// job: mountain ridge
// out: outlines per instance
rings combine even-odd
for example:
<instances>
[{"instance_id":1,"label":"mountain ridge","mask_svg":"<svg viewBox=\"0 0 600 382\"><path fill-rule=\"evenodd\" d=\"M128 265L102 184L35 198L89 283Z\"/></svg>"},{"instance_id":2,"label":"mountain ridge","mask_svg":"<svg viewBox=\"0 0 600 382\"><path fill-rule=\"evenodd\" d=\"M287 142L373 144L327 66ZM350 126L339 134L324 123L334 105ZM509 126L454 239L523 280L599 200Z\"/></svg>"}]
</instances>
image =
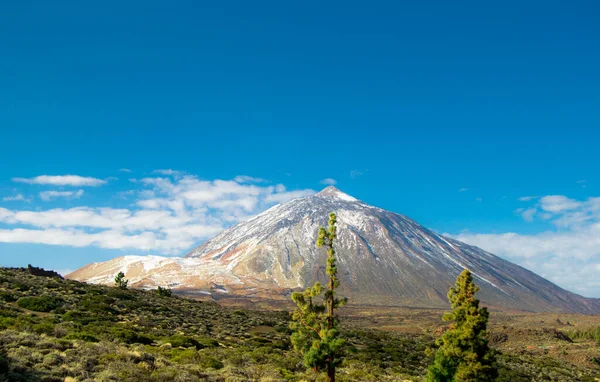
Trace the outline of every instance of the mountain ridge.
<instances>
[{"instance_id":1,"label":"mountain ridge","mask_svg":"<svg viewBox=\"0 0 600 382\"><path fill-rule=\"evenodd\" d=\"M84 281L104 283L111 282L117 268L129 277L133 286L150 288L160 285L182 290L195 290L203 294L263 297L285 296L292 290L296 290L325 279L324 265L325 253L314 246L317 229L325 224L330 211L338 214L338 232L337 253L342 285L340 291L354 302L398 306L447 307L446 293L456 277L465 267L470 269L480 287L479 298L488 305L496 308L536 311L571 311L581 313L600 313L600 300L586 298L564 290L530 271L480 249L438 234L422 226L406 216L371 206L333 187L328 187L317 194L274 206L249 220L235 225L202 244L181 258L117 258L113 264L93 263L67 276Z\"/></svg>"}]
</instances>

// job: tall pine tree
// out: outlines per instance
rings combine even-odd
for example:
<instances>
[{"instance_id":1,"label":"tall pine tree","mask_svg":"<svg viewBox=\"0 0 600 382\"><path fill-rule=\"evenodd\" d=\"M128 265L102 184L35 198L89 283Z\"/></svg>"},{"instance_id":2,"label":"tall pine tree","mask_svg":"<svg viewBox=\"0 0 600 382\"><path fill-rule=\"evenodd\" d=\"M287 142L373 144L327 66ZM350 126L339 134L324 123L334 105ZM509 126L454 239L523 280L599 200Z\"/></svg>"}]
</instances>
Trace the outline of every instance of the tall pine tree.
<instances>
[{"instance_id":1,"label":"tall pine tree","mask_svg":"<svg viewBox=\"0 0 600 382\"><path fill-rule=\"evenodd\" d=\"M346 303L347 299L338 299L335 295L335 289L339 287L335 254L334 242L337 237L336 228L336 213L330 213L329 218L328 228L320 228L316 243L317 247L326 247L328 256L326 272L329 277L327 288L322 299L318 298L323 294L323 288L319 281L302 293L296 292L292 294L292 300L296 303L297 307L292 314L292 321L289 326L293 331L291 339L295 349L303 354L305 365L317 371L322 371L327 373L328 382L335 382L335 368L340 365L344 355L344 340L340 337L338 316L334 313L336 309Z\"/></svg>"},{"instance_id":2,"label":"tall pine tree","mask_svg":"<svg viewBox=\"0 0 600 382\"><path fill-rule=\"evenodd\" d=\"M470 270L465 270L458 276L455 287L451 287L448 296L453 311L445 313L442 320L452 322L449 329L436 342L436 346L434 363L428 368L427 381L432 382L475 382L494 381L498 375L494 351L489 348L488 344L487 325L489 314L486 307L479 308L479 301L474 297L479 288L475 285Z\"/></svg>"}]
</instances>

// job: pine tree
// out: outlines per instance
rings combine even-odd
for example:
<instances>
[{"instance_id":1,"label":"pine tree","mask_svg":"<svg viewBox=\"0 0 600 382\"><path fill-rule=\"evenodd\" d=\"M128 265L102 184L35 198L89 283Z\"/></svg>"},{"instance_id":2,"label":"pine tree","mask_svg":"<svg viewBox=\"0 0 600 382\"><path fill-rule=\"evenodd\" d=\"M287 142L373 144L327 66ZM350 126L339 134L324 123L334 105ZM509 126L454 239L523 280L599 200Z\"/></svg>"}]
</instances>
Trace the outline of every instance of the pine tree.
<instances>
[{"instance_id":1,"label":"pine tree","mask_svg":"<svg viewBox=\"0 0 600 382\"><path fill-rule=\"evenodd\" d=\"M125 276L123 272L119 272L117 276L116 276L114 280L115 282L115 286L120 289L124 290L127 289L128 284L128 280L125 279Z\"/></svg>"},{"instance_id":2,"label":"pine tree","mask_svg":"<svg viewBox=\"0 0 600 382\"><path fill-rule=\"evenodd\" d=\"M449 329L436 342L434 363L428 368L427 381L432 382L473 382L494 381L498 375L495 356L495 352L489 348L486 328L489 316L487 308L479 308L479 301L474 297L479 288L475 285L470 270L465 270L458 276L455 287L450 288L448 298L452 305L452 311L444 314L443 320L452 322Z\"/></svg>"},{"instance_id":3,"label":"pine tree","mask_svg":"<svg viewBox=\"0 0 600 382\"><path fill-rule=\"evenodd\" d=\"M311 288L306 289L304 293L296 292L292 294L292 300L296 303L297 307L292 314L292 321L289 326L293 331L291 340L295 350L303 354L305 365L316 371L327 372L328 382L335 382L335 368L340 365L344 355L344 340L340 337L338 316L335 314L335 310L346 303L347 299L337 299L334 292L339 286L334 246L334 242L337 237L336 228L336 214L332 212L329 216L329 222L327 230L321 226L316 243L317 247L326 247L328 256L326 272L329 277L329 281L323 298L319 299L323 292L323 288L319 282L315 283Z\"/></svg>"},{"instance_id":4,"label":"pine tree","mask_svg":"<svg viewBox=\"0 0 600 382\"><path fill-rule=\"evenodd\" d=\"M157 289L157 294L162 297L171 297L172 295L172 290L170 289L171 288L158 286Z\"/></svg>"}]
</instances>

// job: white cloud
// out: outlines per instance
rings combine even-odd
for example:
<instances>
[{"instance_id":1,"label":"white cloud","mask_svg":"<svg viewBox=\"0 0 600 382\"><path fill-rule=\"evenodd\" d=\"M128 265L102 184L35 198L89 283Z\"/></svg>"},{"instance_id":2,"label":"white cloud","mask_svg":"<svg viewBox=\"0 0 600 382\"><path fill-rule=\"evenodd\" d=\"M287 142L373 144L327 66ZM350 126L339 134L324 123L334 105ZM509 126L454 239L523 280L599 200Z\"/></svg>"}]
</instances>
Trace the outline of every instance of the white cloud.
<instances>
[{"instance_id":1,"label":"white cloud","mask_svg":"<svg viewBox=\"0 0 600 382\"><path fill-rule=\"evenodd\" d=\"M82 206L65 209L61 208L34 210L12 210L0 207L0 223L8 227L0 230L0 242L23 243L36 243L52 245L65 245L77 247L94 246L103 248L134 249L172 255L179 254L233 224L253 216L276 203L284 202L297 197L313 194L314 190L287 190L284 185L264 186L232 180L202 180L190 174L174 177L146 177L135 182L136 189L115 194L118 199L131 195L133 205L127 208L97 207ZM75 191L49 191L39 194L46 199L81 196L83 190Z\"/></svg>"},{"instance_id":2,"label":"white cloud","mask_svg":"<svg viewBox=\"0 0 600 382\"><path fill-rule=\"evenodd\" d=\"M117 171L121 172L130 173L132 172L130 169L126 168L122 168Z\"/></svg>"},{"instance_id":3,"label":"white cloud","mask_svg":"<svg viewBox=\"0 0 600 382\"><path fill-rule=\"evenodd\" d=\"M234 179L235 182L242 183L262 183L267 182L266 180L262 178L240 175L241 176L236 176Z\"/></svg>"},{"instance_id":4,"label":"white cloud","mask_svg":"<svg viewBox=\"0 0 600 382\"><path fill-rule=\"evenodd\" d=\"M53 190L40 192L39 196L42 200L46 201L50 201L54 199L60 198L71 199L79 199L84 194L84 190L80 189L77 191L57 191Z\"/></svg>"},{"instance_id":5,"label":"white cloud","mask_svg":"<svg viewBox=\"0 0 600 382\"><path fill-rule=\"evenodd\" d=\"M462 188L457 191L459 192L465 192L469 190L468 188Z\"/></svg>"},{"instance_id":6,"label":"white cloud","mask_svg":"<svg viewBox=\"0 0 600 382\"><path fill-rule=\"evenodd\" d=\"M334 185L338 182L335 179L331 178L326 178L320 181L322 182L319 183L326 185Z\"/></svg>"},{"instance_id":7,"label":"white cloud","mask_svg":"<svg viewBox=\"0 0 600 382\"><path fill-rule=\"evenodd\" d=\"M134 190L127 190L129 191L124 191L118 192L115 196L116 198L125 200L136 193L136 191Z\"/></svg>"},{"instance_id":8,"label":"white cloud","mask_svg":"<svg viewBox=\"0 0 600 382\"><path fill-rule=\"evenodd\" d=\"M482 202L484 200L480 197L476 197L478 198L474 199L478 202Z\"/></svg>"},{"instance_id":9,"label":"white cloud","mask_svg":"<svg viewBox=\"0 0 600 382\"><path fill-rule=\"evenodd\" d=\"M3 196L2 201L25 201L25 197L21 194L16 194L18 195L4 197Z\"/></svg>"},{"instance_id":10,"label":"white cloud","mask_svg":"<svg viewBox=\"0 0 600 382\"><path fill-rule=\"evenodd\" d=\"M0 215L0 221L9 224L15 224L46 228L56 227L61 228L75 227L79 228L110 229L133 232L141 230L150 230L183 225L191 219L184 216L174 216L169 210L143 210L131 211L126 209L76 207L75 208L63 209L59 208L40 211L9 211L11 214Z\"/></svg>"},{"instance_id":11,"label":"white cloud","mask_svg":"<svg viewBox=\"0 0 600 382\"><path fill-rule=\"evenodd\" d=\"M94 187L103 185L107 183L105 180L91 177L84 177L76 175L60 175L56 176L42 175L32 178L12 178L14 182L30 184L48 185L59 186L80 186L78 187L89 186Z\"/></svg>"},{"instance_id":12,"label":"white cloud","mask_svg":"<svg viewBox=\"0 0 600 382\"><path fill-rule=\"evenodd\" d=\"M156 246L156 238L152 232L145 232L135 235L125 235L117 231L104 231L96 233L91 233L80 230L68 229L48 229L44 230L36 229L27 229L17 228L15 229L0 229L0 242L11 243L29 243L78 247L84 247L93 245L98 247L110 249L135 248L145 250L150 250Z\"/></svg>"},{"instance_id":13,"label":"white cloud","mask_svg":"<svg viewBox=\"0 0 600 382\"><path fill-rule=\"evenodd\" d=\"M562 195L552 195L548 196L545 196L540 199L540 205L543 210L552 213L559 213L564 211L576 209L580 206L579 202Z\"/></svg>"},{"instance_id":14,"label":"white cloud","mask_svg":"<svg viewBox=\"0 0 600 382\"><path fill-rule=\"evenodd\" d=\"M527 221L538 219L549 222L555 227L536 234L502 233L464 233L453 236L459 240L479 247L525 267L569 290L588 296L600 297L600 279L598 275L600 271L600 197L576 200L559 195L541 197L539 206L517 210Z\"/></svg>"},{"instance_id":15,"label":"white cloud","mask_svg":"<svg viewBox=\"0 0 600 382\"><path fill-rule=\"evenodd\" d=\"M598 280L597 273L591 277L584 277L587 268L600 264L600 229L591 227L583 231L559 232L550 231L534 235L524 235L515 233L495 234L462 234L454 237L458 240L476 246L521 265L543 276L567 289L589 296L600 297L600 291L589 283Z\"/></svg>"},{"instance_id":16,"label":"white cloud","mask_svg":"<svg viewBox=\"0 0 600 382\"><path fill-rule=\"evenodd\" d=\"M351 179L355 179L365 174L364 173L364 172L357 170L352 170L350 173L350 177Z\"/></svg>"},{"instance_id":17,"label":"white cloud","mask_svg":"<svg viewBox=\"0 0 600 382\"><path fill-rule=\"evenodd\" d=\"M183 172L177 170L169 169L157 169L159 170L154 170L153 173L156 174L171 176L177 176L183 174Z\"/></svg>"},{"instance_id":18,"label":"white cloud","mask_svg":"<svg viewBox=\"0 0 600 382\"><path fill-rule=\"evenodd\" d=\"M528 208L522 212L522 217L527 221L532 222L534 219L535 214L536 216L537 210L536 208L535 208Z\"/></svg>"},{"instance_id":19,"label":"white cloud","mask_svg":"<svg viewBox=\"0 0 600 382\"><path fill-rule=\"evenodd\" d=\"M540 198L537 196L525 196L518 198L519 201L524 202L530 201L535 199Z\"/></svg>"},{"instance_id":20,"label":"white cloud","mask_svg":"<svg viewBox=\"0 0 600 382\"><path fill-rule=\"evenodd\" d=\"M571 228L584 226L595 223L600 221L600 197L593 197L581 202L577 202L577 207L565 210L560 214L556 215L553 221L556 226L563 228Z\"/></svg>"},{"instance_id":21,"label":"white cloud","mask_svg":"<svg viewBox=\"0 0 600 382\"><path fill-rule=\"evenodd\" d=\"M312 195L315 193L313 190L300 190L296 191L292 191L283 193L272 194L266 197L266 201L269 203L284 203L291 200Z\"/></svg>"}]
</instances>

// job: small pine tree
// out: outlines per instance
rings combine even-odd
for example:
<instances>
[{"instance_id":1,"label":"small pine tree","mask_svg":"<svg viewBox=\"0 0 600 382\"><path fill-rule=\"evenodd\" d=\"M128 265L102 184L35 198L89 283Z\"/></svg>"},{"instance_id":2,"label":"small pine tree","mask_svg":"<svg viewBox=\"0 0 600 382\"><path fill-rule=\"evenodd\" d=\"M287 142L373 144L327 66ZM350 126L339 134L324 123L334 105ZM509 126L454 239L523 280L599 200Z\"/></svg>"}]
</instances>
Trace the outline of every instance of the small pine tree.
<instances>
[{"instance_id":1,"label":"small pine tree","mask_svg":"<svg viewBox=\"0 0 600 382\"><path fill-rule=\"evenodd\" d=\"M293 331L291 338L294 349L304 355L304 364L316 371L326 372L328 381L335 382L335 368L340 365L344 355L344 341L340 336L338 316L335 314L335 310L346 303L347 299L339 299L335 297L335 290L339 287L334 246L334 242L337 237L336 230L336 213L330 213L328 228L320 228L316 243L317 247L326 247L328 256L326 273L329 277L328 285L323 298L316 303L314 299L320 296L324 291L319 281L302 293L296 292L292 294L292 300L296 303L297 307L292 314L292 321L289 326Z\"/></svg>"},{"instance_id":2,"label":"small pine tree","mask_svg":"<svg viewBox=\"0 0 600 382\"><path fill-rule=\"evenodd\" d=\"M434 363L428 368L427 382L475 382L494 381L498 375L495 356L495 352L488 347L487 325L489 314L486 307L479 308L479 301L474 297L479 288L475 285L470 270L465 270L458 276L455 287L450 288L448 298L452 305L452 311L444 314L443 320L452 322L449 329L436 342Z\"/></svg>"},{"instance_id":3,"label":"small pine tree","mask_svg":"<svg viewBox=\"0 0 600 382\"><path fill-rule=\"evenodd\" d=\"M128 285L128 280L125 279L125 276L123 272L119 272L117 276L116 276L114 280L115 282L115 286L120 289L125 290L127 289Z\"/></svg>"},{"instance_id":4,"label":"small pine tree","mask_svg":"<svg viewBox=\"0 0 600 382\"><path fill-rule=\"evenodd\" d=\"M172 292L170 288L166 287L164 288L160 286L158 286L157 290L157 294L162 297L170 297L172 296Z\"/></svg>"}]
</instances>

